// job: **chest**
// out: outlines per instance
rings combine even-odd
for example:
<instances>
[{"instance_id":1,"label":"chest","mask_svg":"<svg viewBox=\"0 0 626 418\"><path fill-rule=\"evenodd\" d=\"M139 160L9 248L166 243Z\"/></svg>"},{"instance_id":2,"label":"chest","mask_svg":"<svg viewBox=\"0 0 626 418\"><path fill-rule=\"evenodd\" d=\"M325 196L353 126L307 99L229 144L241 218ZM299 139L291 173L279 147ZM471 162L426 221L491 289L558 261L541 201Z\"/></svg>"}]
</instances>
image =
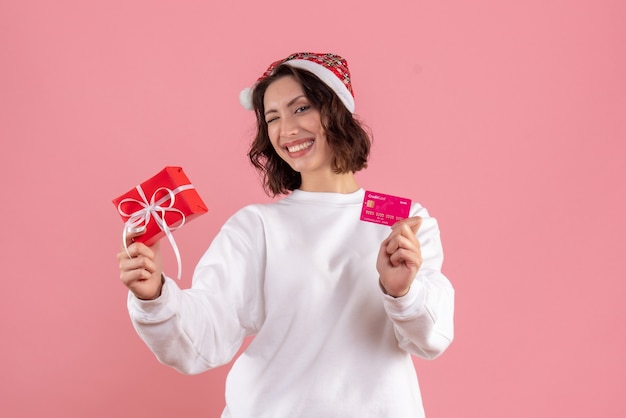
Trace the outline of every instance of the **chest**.
<instances>
[{"instance_id":1,"label":"chest","mask_svg":"<svg viewBox=\"0 0 626 418\"><path fill-rule=\"evenodd\" d=\"M316 303L336 299L339 293L362 298L368 295L377 296L378 273L375 266L380 244L390 232L388 227L359 221L360 209L332 208L325 208L316 213L296 214L287 222L276 222L280 227L266 229L265 297L279 304L293 303L294 299L302 299L301 304Z\"/></svg>"}]
</instances>

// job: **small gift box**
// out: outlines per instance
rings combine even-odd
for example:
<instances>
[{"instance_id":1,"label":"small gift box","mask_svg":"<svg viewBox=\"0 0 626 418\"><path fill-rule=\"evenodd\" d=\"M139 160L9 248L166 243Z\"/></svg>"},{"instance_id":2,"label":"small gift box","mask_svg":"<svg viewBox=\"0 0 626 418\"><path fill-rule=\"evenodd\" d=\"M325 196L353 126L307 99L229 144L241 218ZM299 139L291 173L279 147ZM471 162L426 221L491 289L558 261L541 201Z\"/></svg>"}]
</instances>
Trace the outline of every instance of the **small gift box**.
<instances>
[{"instance_id":1,"label":"small gift box","mask_svg":"<svg viewBox=\"0 0 626 418\"><path fill-rule=\"evenodd\" d=\"M180 256L171 231L180 227L208 210L198 193L181 168L168 166L155 175L124 194L114 199L113 203L117 208L120 215L125 222L123 234L123 242L126 247L126 237L128 232L145 228L147 232L136 237L135 241L142 242L149 246L164 236L168 238L175 252L179 266L179 279L181 270Z\"/></svg>"}]
</instances>

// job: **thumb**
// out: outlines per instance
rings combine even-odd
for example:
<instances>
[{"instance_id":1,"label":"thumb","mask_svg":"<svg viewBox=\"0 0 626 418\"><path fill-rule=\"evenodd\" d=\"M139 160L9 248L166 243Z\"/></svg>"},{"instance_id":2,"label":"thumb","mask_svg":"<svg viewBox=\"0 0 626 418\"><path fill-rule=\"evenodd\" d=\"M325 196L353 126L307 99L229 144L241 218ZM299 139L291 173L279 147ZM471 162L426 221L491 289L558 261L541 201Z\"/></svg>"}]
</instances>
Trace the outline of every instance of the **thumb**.
<instances>
[{"instance_id":1,"label":"thumb","mask_svg":"<svg viewBox=\"0 0 626 418\"><path fill-rule=\"evenodd\" d=\"M392 230L395 230L404 226L408 226L415 235L421 226L422 222L422 218L419 216L413 216L415 217L410 217L403 220L397 222L392 226Z\"/></svg>"}]
</instances>

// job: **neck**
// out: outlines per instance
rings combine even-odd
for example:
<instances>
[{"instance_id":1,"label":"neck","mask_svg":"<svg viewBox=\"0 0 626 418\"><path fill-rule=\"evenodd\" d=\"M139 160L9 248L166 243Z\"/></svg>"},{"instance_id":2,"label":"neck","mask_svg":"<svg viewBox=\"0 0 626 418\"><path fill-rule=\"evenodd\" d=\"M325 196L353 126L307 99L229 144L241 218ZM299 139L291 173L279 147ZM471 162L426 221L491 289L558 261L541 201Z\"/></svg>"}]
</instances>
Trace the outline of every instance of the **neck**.
<instances>
[{"instance_id":1,"label":"neck","mask_svg":"<svg viewBox=\"0 0 626 418\"><path fill-rule=\"evenodd\" d=\"M350 172L350 173L339 174L333 173L315 174L317 175L310 174L306 176L302 175L302 182L300 190L312 192L320 192L339 193L344 194L356 192L360 187L356 180L354 173Z\"/></svg>"}]
</instances>

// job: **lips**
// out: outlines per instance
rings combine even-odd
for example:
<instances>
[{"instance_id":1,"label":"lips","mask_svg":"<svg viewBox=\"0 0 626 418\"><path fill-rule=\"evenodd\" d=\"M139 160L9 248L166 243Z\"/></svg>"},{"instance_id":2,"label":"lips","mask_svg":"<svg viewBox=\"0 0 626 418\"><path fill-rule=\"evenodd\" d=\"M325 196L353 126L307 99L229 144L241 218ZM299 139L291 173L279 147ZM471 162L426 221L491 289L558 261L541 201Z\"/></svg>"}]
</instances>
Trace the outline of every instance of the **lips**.
<instances>
[{"instance_id":1,"label":"lips","mask_svg":"<svg viewBox=\"0 0 626 418\"><path fill-rule=\"evenodd\" d=\"M284 147L289 151L287 152L293 153L301 151L306 149L313 145L314 141L310 140L306 140L308 141L303 142L293 145L288 146Z\"/></svg>"}]
</instances>

